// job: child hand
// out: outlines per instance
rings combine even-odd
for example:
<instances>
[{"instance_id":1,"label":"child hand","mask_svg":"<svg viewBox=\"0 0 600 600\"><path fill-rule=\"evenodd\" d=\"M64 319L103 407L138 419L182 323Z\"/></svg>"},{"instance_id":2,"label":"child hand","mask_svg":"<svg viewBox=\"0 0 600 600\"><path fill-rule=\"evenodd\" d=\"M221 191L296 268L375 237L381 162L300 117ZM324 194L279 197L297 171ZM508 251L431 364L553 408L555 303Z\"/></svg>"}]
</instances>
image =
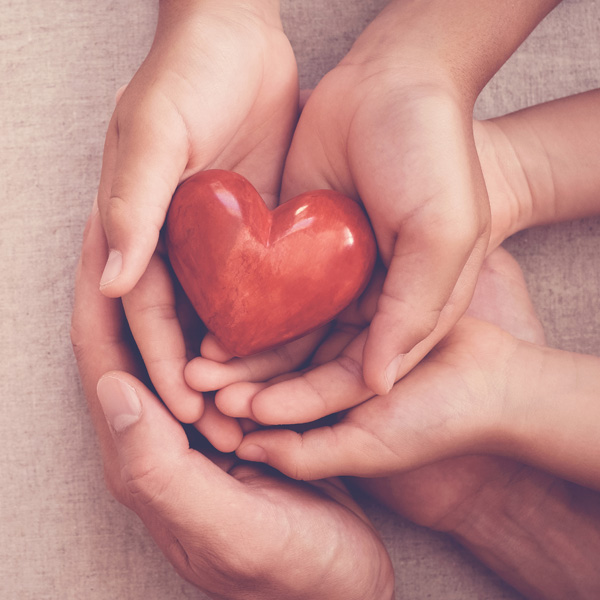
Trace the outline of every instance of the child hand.
<instances>
[{"instance_id":1,"label":"child hand","mask_svg":"<svg viewBox=\"0 0 600 600\"><path fill-rule=\"evenodd\" d=\"M146 59L119 99L107 133L98 203L111 252L101 282L101 291L112 298L130 292L150 262L172 196L178 184L193 173L206 168L235 170L248 177L270 205L278 198L282 165L297 116L297 73L293 52L283 31L274 3L261 1L250 4L241 0L212 1L197 3L162 3L155 40Z\"/></svg>"},{"instance_id":2,"label":"child hand","mask_svg":"<svg viewBox=\"0 0 600 600\"><path fill-rule=\"evenodd\" d=\"M488 245L490 212L486 190L473 139L471 116L447 90L420 85L402 73L377 72L361 65L343 63L322 80L309 99L298 124L285 167L282 191L283 198L292 197L302 189L333 188L362 201L376 234L380 255L388 271L367 335L361 362L366 386L379 394L387 393L396 380L416 365L415 355L423 356L450 329L467 307Z\"/></svg>"},{"instance_id":3,"label":"child hand","mask_svg":"<svg viewBox=\"0 0 600 600\"><path fill-rule=\"evenodd\" d=\"M264 424L278 425L309 422L357 405L374 396L363 380L363 361L365 340L385 279L385 269L379 263L364 295L339 316L331 326L279 349L243 359L231 358L219 350L218 344L210 334L203 340L201 356L191 361L186 368L186 380L191 387L200 391L219 390L216 401L226 414L253 419ZM523 169L509 140L494 121L474 122L473 129L477 151L488 191L492 213L492 228L488 253L508 236L523 227L519 219L531 212L530 180L523 176ZM420 347L411 353L410 364L418 362L427 352L427 347ZM302 366L306 366L301 372L292 372Z\"/></svg>"}]
</instances>

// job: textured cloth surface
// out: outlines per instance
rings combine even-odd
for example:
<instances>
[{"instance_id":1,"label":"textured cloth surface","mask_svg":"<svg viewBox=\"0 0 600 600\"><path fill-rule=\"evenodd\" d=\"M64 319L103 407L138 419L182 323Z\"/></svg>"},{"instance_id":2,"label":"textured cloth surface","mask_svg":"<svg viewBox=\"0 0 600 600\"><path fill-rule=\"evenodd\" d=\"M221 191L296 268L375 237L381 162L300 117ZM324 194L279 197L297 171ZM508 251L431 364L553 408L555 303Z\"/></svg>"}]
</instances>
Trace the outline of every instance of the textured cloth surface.
<instances>
[{"instance_id":1,"label":"textured cloth surface","mask_svg":"<svg viewBox=\"0 0 600 600\"><path fill-rule=\"evenodd\" d=\"M156 17L156 3L136 1L0 0L0 122L0 269L0 388L1 392L0 599L172 600L205 596L177 577L136 517L111 498L104 485L98 447L79 383L68 337L73 283L82 232L98 183L104 134L112 108L115 91L132 76L151 44ZM506 243L523 267L551 345L572 350L600 354L600 220L592 219L520 233ZM477 105L478 116L493 116L544 100L600 86L600 3L594 0L565 0L540 26L490 83ZM369 504L367 509L389 548L397 573L397 598L461 600L513 600L520 597L448 538L422 529ZM384 4L383 0L352 2L345 0L284 0L282 10L286 28L298 56L302 87L311 87L340 59L364 26Z\"/></svg>"}]
</instances>

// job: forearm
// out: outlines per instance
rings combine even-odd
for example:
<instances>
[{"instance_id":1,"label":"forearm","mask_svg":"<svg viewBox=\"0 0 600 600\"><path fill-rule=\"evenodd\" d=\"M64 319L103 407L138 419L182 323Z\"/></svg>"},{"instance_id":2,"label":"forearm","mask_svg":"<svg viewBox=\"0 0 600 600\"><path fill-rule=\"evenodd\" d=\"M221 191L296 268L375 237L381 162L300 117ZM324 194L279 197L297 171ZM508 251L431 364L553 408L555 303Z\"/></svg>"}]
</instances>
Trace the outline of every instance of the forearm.
<instances>
[{"instance_id":1,"label":"forearm","mask_svg":"<svg viewBox=\"0 0 600 600\"><path fill-rule=\"evenodd\" d=\"M524 466L508 483L500 479L482 488L469 513L452 535L501 577L531 599L560 600L566 598L591 600L600 597L600 500L598 493Z\"/></svg>"},{"instance_id":2,"label":"forearm","mask_svg":"<svg viewBox=\"0 0 600 600\"><path fill-rule=\"evenodd\" d=\"M528 194L525 194L518 215L510 233L537 225L576 219L600 214L600 169L597 164L600 153L600 89L587 92L531 107L492 121L511 144L515 156L527 184Z\"/></svg>"},{"instance_id":3,"label":"forearm","mask_svg":"<svg viewBox=\"0 0 600 600\"><path fill-rule=\"evenodd\" d=\"M496 441L490 435L491 443L484 451L500 454L557 474L569 480L600 490L600 438L599 434L600 412L600 357L573 353L521 342L514 353L512 363L506 371L508 380L500 426L492 423L491 428L499 433Z\"/></svg>"},{"instance_id":4,"label":"forearm","mask_svg":"<svg viewBox=\"0 0 600 600\"><path fill-rule=\"evenodd\" d=\"M393 0L366 29L356 42L349 55L350 60L381 59L393 66L400 66L414 69L416 77L445 79L470 105L488 81L544 17L558 4L561 0L520 0L516 2L505 0L425 0L417 1Z\"/></svg>"}]
</instances>

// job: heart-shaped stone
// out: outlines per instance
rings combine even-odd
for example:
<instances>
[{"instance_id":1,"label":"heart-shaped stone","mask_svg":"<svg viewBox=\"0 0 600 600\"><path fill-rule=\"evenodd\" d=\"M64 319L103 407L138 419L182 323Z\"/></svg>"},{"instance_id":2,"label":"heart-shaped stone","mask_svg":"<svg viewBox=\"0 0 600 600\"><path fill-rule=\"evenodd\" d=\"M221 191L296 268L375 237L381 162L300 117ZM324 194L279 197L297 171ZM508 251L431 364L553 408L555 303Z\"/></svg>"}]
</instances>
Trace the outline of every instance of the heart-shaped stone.
<instances>
[{"instance_id":1,"label":"heart-shaped stone","mask_svg":"<svg viewBox=\"0 0 600 600\"><path fill-rule=\"evenodd\" d=\"M321 190L304 193L270 211L254 187L242 176L229 171L211 170L197 173L181 184L174 195L167 217L166 238L169 257L176 275L199 316L225 349L237 356L245 356L272 348L297 338L327 323L361 293L369 280L376 256L376 245L370 225L360 206L352 200L335 191Z\"/></svg>"}]
</instances>

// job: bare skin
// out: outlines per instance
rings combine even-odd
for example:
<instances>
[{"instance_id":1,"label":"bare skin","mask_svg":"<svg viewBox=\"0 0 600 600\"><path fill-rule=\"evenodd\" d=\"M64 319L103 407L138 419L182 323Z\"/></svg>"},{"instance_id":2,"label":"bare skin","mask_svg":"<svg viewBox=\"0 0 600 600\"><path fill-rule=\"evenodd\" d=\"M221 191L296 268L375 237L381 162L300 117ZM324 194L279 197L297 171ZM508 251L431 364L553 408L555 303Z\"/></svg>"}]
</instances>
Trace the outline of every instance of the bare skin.
<instances>
[{"instance_id":1,"label":"bare skin","mask_svg":"<svg viewBox=\"0 0 600 600\"><path fill-rule=\"evenodd\" d=\"M162 551L180 575L216 599L289 599L322 598L343 600L373 598L389 600L393 597L393 572L388 556L379 536L339 479L299 484L264 466L247 464L212 451L206 455L191 448L182 426L141 380L148 380L127 330L120 301L103 297L96 285L107 255L106 243L97 211L88 224L76 285L76 304L73 318L72 339L90 411L101 444L107 485L115 497L139 516Z\"/></svg>"}]
</instances>

